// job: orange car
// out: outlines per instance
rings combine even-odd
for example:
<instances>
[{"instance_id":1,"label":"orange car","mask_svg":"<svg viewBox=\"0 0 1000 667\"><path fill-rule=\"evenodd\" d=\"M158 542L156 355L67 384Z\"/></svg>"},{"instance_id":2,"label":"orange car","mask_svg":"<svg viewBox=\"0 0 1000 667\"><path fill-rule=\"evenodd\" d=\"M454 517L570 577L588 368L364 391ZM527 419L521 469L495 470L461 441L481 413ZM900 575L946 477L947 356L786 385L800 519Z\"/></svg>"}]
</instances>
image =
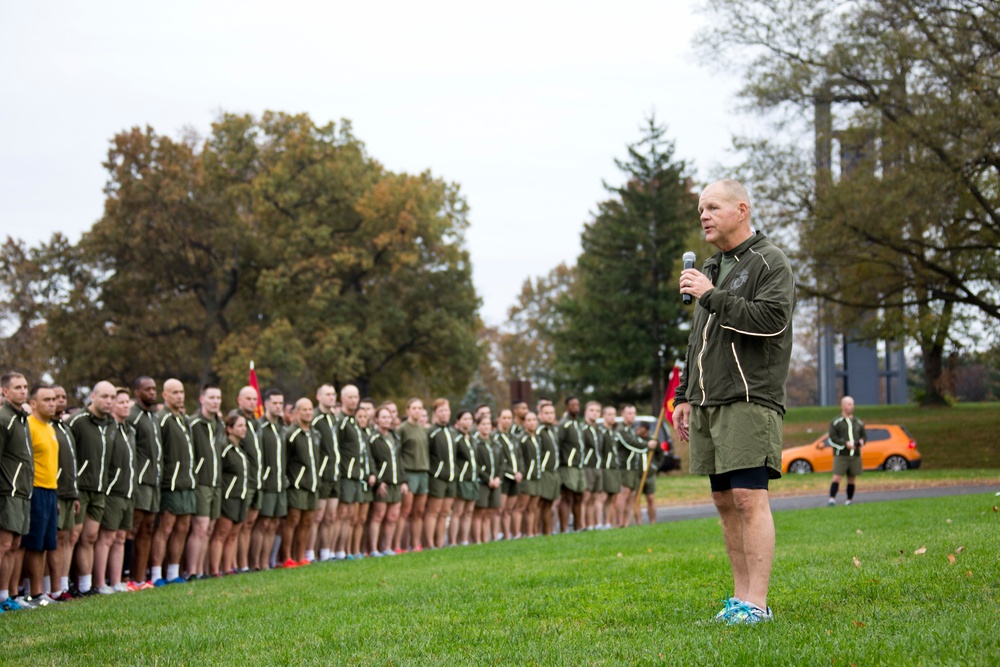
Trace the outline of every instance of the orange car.
<instances>
[{"instance_id":1,"label":"orange car","mask_svg":"<svg viewBox=\"0 0 1000 667\"><path fill-rule=\"evenodd\" d=\"M892 424L866 424L865 428L867 440L861 450L863 466L865 470L881 470L898 471L919 468L921 461L921 457L916 442L902 425ZM782 473L792 473L831 472L833 467L833 450L828 444L828 435L823 435L810 444L782 450Z\"/></svg>"}]
</instances>

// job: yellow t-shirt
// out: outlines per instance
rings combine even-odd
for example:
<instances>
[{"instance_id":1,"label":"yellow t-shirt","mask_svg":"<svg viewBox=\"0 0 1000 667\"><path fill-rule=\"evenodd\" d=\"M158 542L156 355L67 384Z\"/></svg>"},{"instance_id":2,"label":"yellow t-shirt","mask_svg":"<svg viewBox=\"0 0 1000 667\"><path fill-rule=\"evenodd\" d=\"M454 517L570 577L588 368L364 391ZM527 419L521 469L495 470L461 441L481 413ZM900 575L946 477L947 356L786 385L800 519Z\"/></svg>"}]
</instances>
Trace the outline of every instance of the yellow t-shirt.
<instances>
[{"instance_id":1,"label":"yellow t-shirt","mask_svg":"<svg viewBox=\"0 0 1000 667\"><path fill-rule=\"evenodd\" d=\"M38 420L34 415L29 415L28 422L33 450L34 464L34 487L57 490L57 479L59 447L54 428L51 423Z\"/></svg>"}]
</instances>

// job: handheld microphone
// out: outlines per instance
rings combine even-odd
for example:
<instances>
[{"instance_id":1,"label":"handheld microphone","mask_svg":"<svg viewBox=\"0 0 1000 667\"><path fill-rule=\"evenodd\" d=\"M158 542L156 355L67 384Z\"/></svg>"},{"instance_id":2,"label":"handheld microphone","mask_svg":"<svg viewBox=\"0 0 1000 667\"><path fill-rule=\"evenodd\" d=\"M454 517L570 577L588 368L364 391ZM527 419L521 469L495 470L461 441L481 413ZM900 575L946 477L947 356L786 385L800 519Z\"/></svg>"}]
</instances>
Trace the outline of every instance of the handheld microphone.
<instances>
[{"instance_id":1,"label":"handheld microphone","mask_svg":"<svg viewBox=\"0 0 1000 667\"><path fill-rule=\"evenodd\" d=\"M694 252L689 251L684 253L682 257L683 261L683 267L685 270L694 268L694 264L696 259L696 256ZM684 305L690 305L692 302L692 296L689 294L682 294L682 301Z\"/></svg>"}]
</instances>

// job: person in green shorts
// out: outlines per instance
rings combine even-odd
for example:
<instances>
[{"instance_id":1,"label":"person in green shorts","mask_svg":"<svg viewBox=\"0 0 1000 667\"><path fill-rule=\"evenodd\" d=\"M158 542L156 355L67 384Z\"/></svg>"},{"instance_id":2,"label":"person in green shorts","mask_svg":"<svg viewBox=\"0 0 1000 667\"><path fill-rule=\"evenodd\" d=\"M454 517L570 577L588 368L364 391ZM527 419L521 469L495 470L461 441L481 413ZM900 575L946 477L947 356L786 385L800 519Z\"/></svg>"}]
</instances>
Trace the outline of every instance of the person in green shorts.
<instances>
[{"instance_id":1,"label":"person in green shorts","mask_svg":"<svg viewBox=\"0 0 1000 667\"><path fill-rule=\"evenodd\" d=\"M196 508L194 461L194 449L189 425L184 412L185 389L178 379L168 379L163 383L162 392L164 407L157 415L159 422L163 456L163 469L160 500L161 510L151 549L151 578L156 586L186 582L180 572L180 562L184 553L192 515ZM166 574L162 572L166 562Z\"/></svg>"},{"instance_id":2,"label":"person in green shorts","mask_svg":"<svg viewBox=\"0 0 1000 667\"><path fill-rule=\"evenodd\" d=\"M459 435L449 425L451 414L450 404L447 399L439 398L432 403L432 425L428 432L429 446L429 460L431 476L429 482L429 495L425 517L425 543L427 547L438 548L444 547L447 522L458 492L455 452L455 441Z\"/></svg>"},{"instance_id":3,"label":"person in green shorts","mask_svg":"<svg viewBox=\"0 0 1000 667\"><path fill-rule=\"evenodd\" d=\"M781 424L785 409L785 388L793 345L794 276L786 256L751 226L751 204L745 188L738 181L724 180L705 187L699 199L700 222L706 241L720 250L703 264L702 270L684 269L679 276L680 292L696 300L681 383L675 394L674 426L680 439L690 439L691 473L708 475L716 508L720 515L736 590L716 618L729 623L752 624L774 618L766 602L774 554L775 532L768 499L768 481L781 476Z\"/></svg>"},{"instance_id":4,"label":"person in green shorts","mask_svg":"<svg viewBox=\"0 0 1000 667\"><path fill-rule=\"evenodd\" d=\"M603 506L602 457L600 449L600 437L597 426L601 411L601 403L589 400L584 409L583 438L583 463L585 482L585 487L583 496L584 530L594 530L600 522L599 511Z\"/></svg>"},{"instance_id":5,"label":"person in green shorts","mask_svg":"<svg viewBox=\"0 0 1000 667\"><path fill-rule=\"evenodd\" d=\"M69 590L69 575L72 562L73 549L82 529L82 523L77 530L76 518L80 511L80 506L76 475L76 445L67 423L63 419L67 405L66 390L58 384L52 387L56 397L56 406L55 415L51 422L54 428L59 446L59 469L57 473L59 508L59 519L57 535L57 541L59 553L59 566L55 567L49 561L49 570L51 574L53 598L62 601L72 599Z\"/></svg>"},{"instance_id":6,"label":"person in green shorts","mask_svg":"<svg viewBox=\"0 0 1000 667\"><path fill-rule=\"evenodd\" d=\"M491 541L493 517L501 505L501 470L492 435L491 415L487 412L483 412L476 424L476 431L473 435L473 441L476 451L476 458L479 465L479 496L476 501L473 519L472 541L477 544Z\"/></svg>"},{"instance_id":7,"label":"person in green shorts","mask_svg":"<svg viewBox=\"0 0 1000 667\"><path fill-rule=\"evenodd\" d=\"M852 505L856 487L856 478L862 474L863 468L861 451L866 439L865 424L854 415L854 399L846 395L841 401L841 414L831 422L827 444L834 449L834 457L833 474L828 504L832 506L836 504L836 497L842 477L847 475L846 498L845 505Z\"/></svg>"},{"instance_id":8,"label":"person in green shorts","mask_svg":"<svg viewBox=\"0 0 1000 667\"><path fill-rule=\"evenodd\" d=\"M369 448L369 439L366 433L368 413L360 407L360 393L355 385L345 385L341 392L342 414L338 427L341 461L339 480L339 500L338 519L340 531L334 556L336 560L351 559L361 556L361 544L370 504L370 486L374 483Z\"/></svg>"},{"instance_id":9,"label":"person in green shorts","mask_svg":"<svg viewBox=\"0 0 1000 667\"><path fill-rule=\"evenodd\" d=\"M578 398L571 396L565 400L566 409L560 427L560 476L563 489L559 509L560 529L564 534L569 528L569 515L572 510L574 531L584 530L583 501L586 482L583 470L584 446L583 426L579 418L580 402Z\"/></svg>"},{"instance_id":10,"label":"person in green shorts","mask_svg":"<svg viewBox=\"0 0 1000 667\"><path fill-rule=\"evenodd\" d=\"M449 527L449 544L469 545L473 515L476 501L479 495L478 466L475 454L475 447L471 438L471 430L473 419L471 411L463 410L458 413L454 426L457 436L454 441L455 445L455 460L457 472L457 493L453 508L451 523Z\"/></svg>"},{"instance_id":11,"label":"person in green shorts","mask_svg":"<svg viewBox=\"0 0 1000 667\"><path fill-rule=\"evenodd\" d=\"M616 522L615 511L617 497L621 490L621 464L615 436L615 431L617 427L617 409L613 406L605 406L602 410L602 420L598 427L598 434L601 442L600 449L602 453L602 481L604 498L602 510L603 516L603 521L598 527L602 529L611 529Z\"/></svg>"},{"instance_id":12,"label":"person in green shorts","mask_svg":"<svg viewBox=\"0 0 1000 667\"><path fill-rule=\"evenodd\" d=\"M143 584L148 584L145 588L152 586L146 575L155 527L156 517L160 509L160 487L162 479L162 446L158 420L154 413L157 400L157 388L154 380L147 376L140 376L133 381L132 390L134 401L127 420L135 431L136 453L135 467L137 472L133 529L130 533L133 545L133 554L131 562L132 589L143 588Z\"/></svg>"},{"instance_id":13,"label":"person in green shorts","mask_svg":"<svg viewBox=\"0 0 1000 667\"><path fill-rule=\"evenodd\" d=\"M312 425L314 437L318 438L320 447L318 501L305 558L309 561L314 561L318 552L320 561L331 560L334 549L334 537L337 527L337 514L340 459L339 444L339 431L334 411L337 401L337 395L333 385L325 384L316 389L316 410Z\"/></svg>"},{"instance_id":14,"label":"person in green shorts","mask_svg":"<svg viewBox=\"0 0 1000 667\"><path fill-rule=\"evenodd\" d=\"M246 519L250 501L248 492L249 466L247 457L243 450L242 446L247 434L247 421L240 410L233 410L224 419L225 437L225 445L221 455L221 481L222 497L219 517L216 522L209 548L209 575L214 577L235 572L237 566L236 555L240 524Z\"/></svg>"},{"instance_id":15,"label":"person in green shorts","mask_svg":"<svg viewBox=\"0 0 1000 667\"><path fill-rule=\"evenodd\" d=\"M280 523L287 514L287 453L284 442L284 425L283 421L284 395L276 389L269 389L264 394L264 416L258 421L259 439L262 455L260 462L261 472L261 483L260 487L261 505L255 530L256 552L251 548L250 567L265 571L271 567L271 555Z\"/></svg>"},{"instance_id":16,"label":"person in green shorts","mask_svg":"<svg viewBox=\"0 0 1000 667\"><path fill-rule=\"evenodd\" d=\"M407 492L403 493L400 511L400 522L403 529L397 531L394 550L398 552L408 549L419 552L423 549L423 528L429 488L429 441L427 429L421 425L421 418L427 414L420 398L412 398L407 402L406 419L398 428L397 432L402 450L401 457L407 483Z\"/></svg>"},{"instance_id":17,"label":"person in green shorts","mask_svg":"<svg viewBox=\"0 0 1000 667\"><path fill-rule=\"evenodd\" d=\"M618 447L619 458L624 460L624 468L622 482L623 488L619 496L616 508L616 526L621 527L627 527L631 522L637 495L640 491L639 487L642 473L648 456L649 447L656 445L654 441L646 442L638 436L634 428L637 410L634 405L627 404L622 407L622 422L616 430L615 436Z\"/></svg>"},{"instance_id":18,"label":"person in green shorts","mask_svg":"<svg viewBox=\"0 0 1000 667\"><path fill-rule=\"evenodd\" d=\"M9 583L16 565L16 556L23 535L27 535L30 529L30 514L34 472L32 448L24 405L28 398L28 386L25 377L21 373L9 372L0 378L4 402L0 409L0 610L7 611L17 610L21 608L9 595Z\"/></svg>"},{"instance_id":19,"label":"person in green shorts","mask_svg":"<svg viewBox=\"0 0 1000 667\"><path fill-rule=\"evenodd\" d=\"M260 567L256 562L262 539L260 531L254 531L262 504L262 464L264 457L261 441L262 434L256 416L260 398L255 388L251 386L244 386L237 395L237 407L246 422L246 434L239 445L247 461L247 494L248 506L246 519L239 525L239 534L237 538L237 567L239 571L244 572Z\"/></svg>"},{"instance_id":20,"label":"person in green shorts","mask_svg":"<svg viewBox=\"0 0 1000 667\"><path fill-rule=\"evenodd\" d=\"M518 435L513 432L513 411L505 408L498 414L497 429L493 435L496 448L499 452L499 466L502 474L500 519L502 536L511 539L515 533L520 533L523 513L527 503L527 498L523 503L519 502L521 492L520 487L524 474L524 463L521 453Z\"/></svg>"},{"instance_id":21,"label":"person in green shorts","mask_svg":"<svg viewBox=\"0 0 1000 667\"><path fill-rule=\"evenodd\" d=\"M106 469L105 506L98 538L94 552L94 584L101 595L128 591L128 586L122 582L126 534L133 528L134 494L136 486L135 453L135 430L128 421L131 404L130 392L125 388L119 386L116 390L112 411L114 426Z\"/></svg>"},{"instance_id":22,"label":"person in green shorts","mask_svg":"<svg viewBox=\"0 0 1000 667\"><path fill-rule=\"evenodd\" d=\"M214 530L214 525L220 514L222 492L220 487L221 469L221 451L225 442L225 427L219 416L222 400L221 388L213 384L204 384L201 389L199 399L200 409L189 421L194 451L194 460L196 508L191 520L191 526L186 547L186 562L190 578L204 578L210 538Z\"/></svg>"},{"instance_id":23,"label":"person in green shorts","mask_svg":"<svg viewBox=\"0 0 1000 667\"><path fill-rule=\"evenodd\" d=\"M288 457L287 472L290 483L287 491L288 511L282 530L282 538L278 559L284 568L310 565L310 561L304 557L313 520L318 504L320 446L319 439L311 427L315 409L310 399L301 397L294 404L292 424L286 433L285 446Z\"/></svg>"},{"instance_id":24,"label":"person in green shorts","mask_svg":"<svg viewBox=\"0 0 1000 667\"><path fill-rule=\"evenodd\" d=\"M77 476L81 507L77 522L84 525L76 546L74 559L78 576L78 592L85 595L92 589L95 549L106 502L105 498L107 458L115 430L114 422L110 415L115 398L115 387L111 383L103 381L96 383L90 394L90 405L73 416L68 425L77 447Z\"/></svg>"},{"instance_id":25,"label":"person in green shorts","mask_svg":"<svg viewBox=\"0 0 1000 667\"><path fill-rule=\"evenodd\" d=\"M553 504L559 499L561 488L559 469L559 446L560 436L556 416L555 405L550 401L540 402L539 413L539 420L541 424L538 431L539 439L542 445L541 478L541 489L539 505L539 521L541 534L548 536L553 532L554 517Z\"/></svg>"},{"instance_id":26,"label":"person in green shorts","mask_svg":"<svg viewBox=\"0 0 1000 667\"><path fill-rule=\"evenodd\" d=\"M537 533L538 512L540 503L542 465L543 453L541 441L537 433L538 427L538 419L536 414L529 411L524 420L525 433L521 436L519 444L525 465L525 475L522 484L522 495L528 499L523 522L524 530L523 534L529 537L534 537ZM521 536L520 526L518 526L514 539Z\"/></svg>"},{"instance_id":27,"label":"person in green shorts","mask_svg":"<svg viewBox=\"0 0 1000 667\"><path fill-rule=\"evenodd\" d=\"M647 508L647 517L650 524L656 523L657 513L655 503L656 481L659 469L664 457L664 453L655 439L649 439L649 430L647 425L641 424L636 427L636 435L642 440L648 442L648 455L642 459L646 476L641 493L645 497Z\"/></svg>"},{"instance_id":28,"label":"person in green shorts","mask_svg":"<svg viewBox=\"0 0 1000 667\"><path fill-rule=\"evenodd\" d=\"M376 434L372 437L369 444L375 475L374 496L368 526L369 552L374 557L393 555L397 554L392 547L396 537L402 494L408 490L404 475L401 454L401 444L392 429L394 418L392 411L385 405L377 409L375 413Z\"/></svg>"}]
</instances>

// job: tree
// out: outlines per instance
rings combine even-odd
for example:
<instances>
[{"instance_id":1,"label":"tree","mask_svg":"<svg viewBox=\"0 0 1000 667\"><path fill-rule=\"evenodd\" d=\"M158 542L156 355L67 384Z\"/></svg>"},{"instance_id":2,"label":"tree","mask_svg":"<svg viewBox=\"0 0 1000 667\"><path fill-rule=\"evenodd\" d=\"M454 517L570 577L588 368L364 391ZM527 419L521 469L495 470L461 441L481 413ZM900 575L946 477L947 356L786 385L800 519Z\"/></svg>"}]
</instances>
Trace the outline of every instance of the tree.
<instances>
[{"instance_id":1,"label":"tree","mask_svg":"<svg viewBox=\"0 0 1000 667\"><path fill-rule=\"evenodd\" d=\"M678 273L686 242L698 219L697 198L692 192L686 163L674 160L674 144L665 138L666 131L652 116L647 119L640 141L628 147L628 159L614 161L626 178L622 186L604 186L613 197L599 204L597 213L581 234L582 252L577 263L578 289L566 294L556 306L566 325L555 334L555 348L561 369L601 400L634 401L646 396L653 407L661 405L667 375L687 339L682 325L687 316L674 277Z\"/></svg>"},{"instance_id":2,"label":"tree","mask_svg":"<svg viewBox=\"0 0 1000 667\"><path fill-rule=\"evenodd\" d=\"M508 380L530 380L534 395L554 398L563 394L573 383L562 373L555 346L555 337L566 325L558 304L576 289L576 269L561 262L545 276L525 280L516 304L511 307L498 339L490 348L490 353L502 370L502 377Z\"/></svg>"},{"instance_id":3,"label":"tree","mask_svg":"<svg viewBox=\"0 0 1000 667\"><path fill-rule=\"evenodd\" d=\"M746 140L740 146L753 150L744 170L753 175L776 224L796 240L800 290L821 302L827 319L858 338L915 337L922 351L926 403L944 403L943 360L973 321L990 328L1000 319L1000 45L1000 11L996 4L967 0L820 0L806 4L790 0L709 0L716 28L700 43L706 54L743 70L747 83L741 94L749 107L780 119L783 141ZM815 139L815 162L801 157L805 137ZM835 140L841 147L839 166L828 148Z\"/></svg>"},{"instance_id":4,"label":"tree","mask_svg":"<svg viewBox=\"0 0 1000 667\"><path fill-rule=\"evenodd\" d=\"M288 393L307 396L319 382L358 383L364 393L463 392L479 362L477 296L471 282L471 268L463 237L469 212L457 186L430 175L393 174L368 155L348 124L318 126L307 116L268 112L260 116L222 114L205 140L189 134L177 141L137 127L114 137L105 166L109 175L105 213L72 251L73 261L53 270L66 287L42 307L48 345L60 362L57 375L70 386L84 386L101 377L125 382L140 374L178 378L190 385L223 379L228 396L245 382L249 360L255 360L262 383L278 385Z\"/></svg>"}]
</instances>

